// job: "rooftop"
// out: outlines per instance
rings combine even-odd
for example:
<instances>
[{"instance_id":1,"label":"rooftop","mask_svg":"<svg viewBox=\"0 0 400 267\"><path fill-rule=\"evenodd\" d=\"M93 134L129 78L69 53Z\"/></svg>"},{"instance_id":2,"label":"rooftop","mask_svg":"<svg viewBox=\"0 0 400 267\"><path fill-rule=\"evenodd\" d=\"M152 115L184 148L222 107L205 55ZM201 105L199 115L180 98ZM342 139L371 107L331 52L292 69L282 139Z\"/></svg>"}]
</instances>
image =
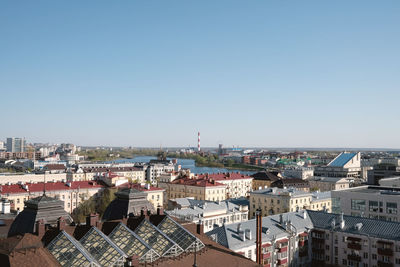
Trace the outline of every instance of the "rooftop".
<instances>
[{"instance_id":1,"label":"rooftop","mask_svg":"<svg viewBox=\"0 0 400 267\"><path fill-rule=\"evenodd\" d=\"M351 160L351 159L357 155L357 153L343 152L340 154L333 160L328 164L328 166L335 167L345 167L343 166Z\"/></svg>"},{"instance_id":2,"label":"rooftop","mask_svg":"<svg viewBox=\"0 0 400 267\"><path fill-rule=\"evenodd\" d=\"M400 188L392 187L376 186L368 185L364 185L366 186L353 187L348 189L340 190L335 190L335 192L352 193L361 193L377 195L395 195L400 196Z\"/></svg>"},{"instance_id":3,"label":"rooftop","mask_svg":"<svg viewBox=\"0 0 400 267\"><path fill-rule=\"evenodd\" d=\"M312 194L301 190L297 190L292 188L286 189L278 188L274 187L274 188L263 189L254 191L249 194L268 195L272 196L283 195L289 195L294 197L299 196L303 196L312 195Z\"/></svg>"}]
</instances>

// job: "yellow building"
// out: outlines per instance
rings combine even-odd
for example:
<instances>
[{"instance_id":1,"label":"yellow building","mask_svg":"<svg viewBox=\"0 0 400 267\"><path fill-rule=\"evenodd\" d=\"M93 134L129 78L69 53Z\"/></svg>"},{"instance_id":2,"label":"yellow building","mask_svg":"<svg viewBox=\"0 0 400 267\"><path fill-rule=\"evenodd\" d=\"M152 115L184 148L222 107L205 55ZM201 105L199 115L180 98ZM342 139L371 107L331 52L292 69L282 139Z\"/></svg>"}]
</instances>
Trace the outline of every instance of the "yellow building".
<instances>
[{"instance_id":1,"label":"yellow building","mask_svg":"<svg viewBox=\"0 0 400 267\"><path fill-rule=\"evenodd\" d=\"M317 210L325 210L331 211L331 201L330 192L319 193L319 192L310 193L302 191L290 189L271 188L251 192L250 197L250 212L249 217L254 218L257 209L261 209L262 216L266 216L306 209Z\"/></svg>"},{"instance_id":2,"label":"yellow building","mask_svg":"<svg viewBox=\"0 0 400 267\"><path fill-rule=\"evenodd\" d=\"M198 200L221 201L226 199L226 189L227 185L217 182L212 179L198 179L182 178L169 183L159 183L159 187L160 187L166 190L166 200L175 198L179 198L192 197Z\"/></svg>"}]
</instances>

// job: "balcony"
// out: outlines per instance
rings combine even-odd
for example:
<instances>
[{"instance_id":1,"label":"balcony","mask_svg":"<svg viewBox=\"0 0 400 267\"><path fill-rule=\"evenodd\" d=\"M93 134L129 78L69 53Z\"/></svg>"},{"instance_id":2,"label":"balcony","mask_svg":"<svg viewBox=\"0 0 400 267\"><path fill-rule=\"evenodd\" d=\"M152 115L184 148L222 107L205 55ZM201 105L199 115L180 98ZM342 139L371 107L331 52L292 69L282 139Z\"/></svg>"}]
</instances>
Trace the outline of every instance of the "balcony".
<instances>
[{"instance_id":1,"label":"balcony","mask_svg":"<svg viewBox=\"0 0 400 267\"><path fill-rule=\"evenodd\" d=\"M393 267L394 265L395 264L387 262L379 261L378 262L378 267Z\"/></svg>"},{"instance_id":2,"label":"balcony","mask_svg":"<svg viewBox=\"0 0 400 267\"><path fill-rule=\"evenodd\" d=\"M263 260L264 259L269 258L271 257L271 253L269 252L262 255Z\"/></svg>"},{"instance_id":3,"label":"balcony","mask_svg":"<svg viewBox=\"0 0 400 267\"><path fill-rule=\"evenodd\" d=\"M389 256L393 256L393 250L389 248L378 248L378 250L377 251L379 255Z\"/></svg>"},{"instance_id":4,"label":"balcony","mask_svg":"<svg viewBox=\"0 0 400 267\"><path fill-rule=\"evenodd\" d=\"M354 261L361 262L361 256L354 254L349 255L347 256L348 260Z\"/></svg>"},{"instance_id":5,"label":"balcony","mask_svg":"<svg viewBox=\"0 0 400 267\"><path fill-rule=\"evenodd\" d=\"M282 265L287 263L288 261L288 259L286 258L282 259L278 259L278 265Z\"/></svg>"},{"instance_id":6,"label":"balcony","mask_svg":"<svg viewBox=\"0 0 400 267\"><path fill-rule=\"evenodd\" d=\"M351 249L357 250L361 250L361 244L355 243L348 243L348 246L347 247Z\"/></svg>"}]
</instances>

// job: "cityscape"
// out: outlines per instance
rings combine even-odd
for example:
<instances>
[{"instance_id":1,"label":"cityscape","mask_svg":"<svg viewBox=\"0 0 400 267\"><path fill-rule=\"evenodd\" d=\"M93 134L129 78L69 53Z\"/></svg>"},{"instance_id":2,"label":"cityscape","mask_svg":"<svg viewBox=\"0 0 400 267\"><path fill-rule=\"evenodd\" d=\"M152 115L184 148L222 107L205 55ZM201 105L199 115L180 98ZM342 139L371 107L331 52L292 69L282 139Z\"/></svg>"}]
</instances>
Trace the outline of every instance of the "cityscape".
<instances>
[{"instance_id":1,"label":"cityscape","mask_svg":"<svg viewBox=\"0 0 400 267\"><path fill-rule=\"evenodd\" d=\"M391 267L400 266L400 152L398 100L400 96L399 84L400 2L388 1L250 1L75 1L61 2L42 0L38 1L0 1L0 98L3 105L0 132L0 267L128 267L240 267L244 266L281 267Z\"/></svg>"}]
</instances>

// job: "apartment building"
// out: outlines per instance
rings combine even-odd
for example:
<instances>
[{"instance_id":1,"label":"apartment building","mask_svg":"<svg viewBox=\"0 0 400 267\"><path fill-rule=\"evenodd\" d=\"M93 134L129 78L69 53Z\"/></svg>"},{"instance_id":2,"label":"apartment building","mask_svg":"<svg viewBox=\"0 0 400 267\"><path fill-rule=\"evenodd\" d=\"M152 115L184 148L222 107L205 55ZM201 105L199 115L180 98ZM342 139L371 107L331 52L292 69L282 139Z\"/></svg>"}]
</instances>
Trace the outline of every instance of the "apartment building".
<instances>
[{"instance_id":1,"label":"apartment building","mask_svg":"<svg viewBox=\"0 0 400 267\"><path fill-rule=\"evenodd\" d=\"M54 197L63 201L64 203L64 210L71 214L75 208L82 202L88 199L104 189L104 186L93 181L76 181L64 183L66 182L27 183L4 185L0 186L0 198L5 198L9 200L11 210L22 211L24 208L24 202L30 199L41 196L45 191L46 196Z\"/></svg>"},{"instance_id":2,"label":"apartment building","mask_svg":"<svg viewBox=\"0 0 400 267\"><path fill-rule=\"evenodd\" d=\"M228 224L246 221L248 220L248 200L245 198L235 199L231 199L217 202L196 200L193 198L179 198L175 199L168 200L168 210L163 211L172 217L179 218L180 220L203 224L204 232L208 232L216 227L223 226L224 224Z\"/></svg>"},{"instance_id":3,"label":"apartment building","mask_svg":"<svg viewBox=\"0 0 400 267\"><path fill-rule=\"evenodd\" d=\"M0 174L0 185L18 184L25 183L38 183L46 181L47 182L64 182L68 179L66 173L52 173L30 174L21 174L7 173L5 174Z\"/></svg>"},{"instance_id":4,"label":"apartment building","mask_svg":"<svg viewBox=\"0 0 400 267\"><path fill-rule=\"evenodd\" d=\"M226 199L226 185L218 182L212 179L201 179L181 178L173 181L169 183L165 183L159 182L158 186L166 190L165 196L165 200L176 198L180 198L191 197L198 200L221 201Z\"/></svg>"},{"instance_id":5,"label":"apartment building","mask_svg":"<svg viewBox=\"0 0 400 267\"><path fill-rule=\"evenodd\" d=\"M102 166L96 167L98 166L89 167L79 168L76 170L68 172L67 176L68 180L73 181L87 181L96 179L98 177L103 176L107 173L112 172L119 176L124 177L134 182L142 183L145 182L145 173L143 168L134 167L118 166L114 166L106 167Z\"/></svg>"},{"instance_id":6,"label":"apartment building","mask_svg":"<svg viewBox=\"0 0 400 267\"><path fill-rule=\"evenodd\" d=\"M361 186L342 190L332 191L332 208L333 212L338 213L342 212L346 215L358 216L390 221L400 221L400 202L400 188L375 186Z\"/></svg>"},{"instance_id":7,"label":"apartment building","mask_svg":"<svg viewBox=\"0 0 400 267\"><path fill-rule=\"evenodd\" d=\"M316 189L320 191L325 191L340 190L347 189L350 187L350 183L346 178L332 177L321 177L315 176L309 179L308 180L311 189Z\"/></svg>"},{"instance_id":8,"label":"apartment building","mask_svg":"<svg viewBox=\"0 0 400 267\"><path fill-rule=\"evenodd\" d=\"M396 222L391 222L373 219L335 214L311 211L307 211L312 222L313 226L308 240L311 251L312 259L311 266L337 266L382 267L392 267L400 265L400 223Z\"/></svg>"},{"instance_id":9,"label":"apartment building","mask_svg":"<svg viewBox=\"0 0 400 267\"><path fill-rule=\"evenodd\" d=\"M288 168L284 169L283 173L283 177L288 178L296 178L305 180L313 176L314 176L314 169L311 167L291 167L293 168Z\"/></svg>"},{"instance_id":10,"label":"apartment building","mask_svg":"<svg viewBox=\"0 0 400 267\"><path fill-rule=\"evenodd\" d=\"M229 172L227 173L201 174L196 177L198 179L209 179L225 185L226 185L226 199L232 198L247 197L252 189L252 185L253 177L241 174L240 172Z\"/></svg>"},{"instance_id":11,"label":"apartment building","mask_svg":"<svg viewBox=\"0 0 400 267\"><path fill-rule=\"evenodd\" d=\"M324 193L316 192L310 193L293 189L287 189L271 188L251 192L250 197L250 218L254 218L255 214L258 209L261 211L262 216L266 216L271 215L289 212L306 209L321 210L331 211L331 197L329 193Z\"/></svg>"},{"instance_id":12,"label":"apartment building","mask_svg":"<svg viewBox=\"0 0 400 267\"><path fill-rule=\"evenodd\" d=\"M335 214L318 211L307 210L276 215L261 218L261 224L258 228L255 219L244 222L231 224L216 228L206 233L210 238L222 245L254 261L257 257L256 240L257 233L261 233L261 248L260 252L261 266L269 267L286 266L313 266L317 267L324 266L348 266L369 267L388 266L392 267L400 265L400 223L384 221L373 219Z\"/></svg>"}]
</instances>

